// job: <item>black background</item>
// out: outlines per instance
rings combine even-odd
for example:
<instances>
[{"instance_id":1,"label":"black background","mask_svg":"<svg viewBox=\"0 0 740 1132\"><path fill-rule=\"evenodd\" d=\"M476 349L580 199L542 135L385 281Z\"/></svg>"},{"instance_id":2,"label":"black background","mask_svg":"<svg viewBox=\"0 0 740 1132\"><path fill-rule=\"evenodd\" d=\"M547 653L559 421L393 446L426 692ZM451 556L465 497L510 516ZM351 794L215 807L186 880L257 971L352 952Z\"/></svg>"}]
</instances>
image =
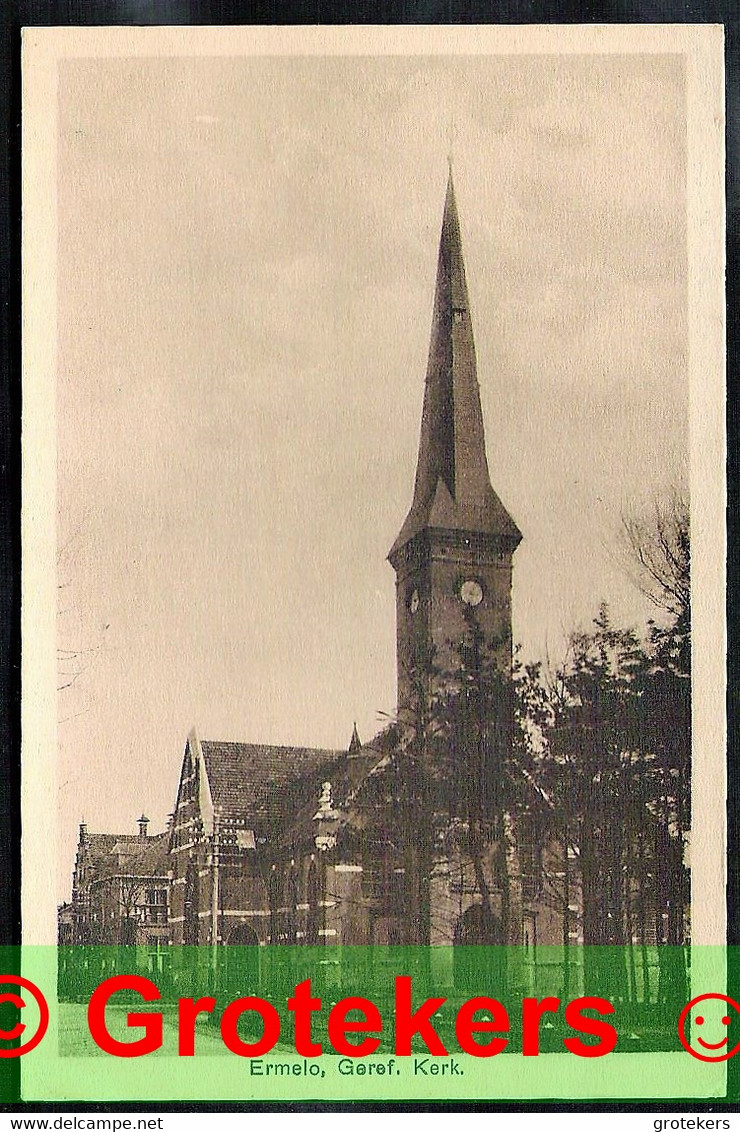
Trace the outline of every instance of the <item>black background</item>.
<instances>
[{"instance_id":1,"label":"black background","mask_svg":"<svg viewBox=\"0 0 740 1132\"><path fill-rule=\"evenodd\" d=\"M20 805L20 682L21 336L21 145L20 30L23 26L313 24L717 23L725 26L726 106L728 477L728 942L740 947L740 660L738 647L740 594L738 425L740 421L738 377L738 253L740 242L740 155L738 145L740 98L740 2L640 3L618 2L556 3L551 0L361 0L257 0L253 3L199 0L0 0L1 56L0 89L0 570L0 926L0 945L20 943L21 828ZM654 1111L727 1114L740 1111L739 1104L676 1103L658 1098L646 1104L438 1104L307 1104L281 1105L147 1104L143 1111L308 1111L437 1110L446 1107L459 1111ZM118 1104L33 1104L32 1111L135 1111L139 1106L129 1101ZM5 1062L1 1069L10 1076L11 1093L0 1088L0 1095L18 1096L18 1061ZM740 1096L740 1056L728 1062L732 1096ZM0 1103L0 1111L24 1110L25 1105ZM740 986L730 986L729 993L740 1000ZM32 833L44 837L42 827Z\"/></svg>"}]
</instances>

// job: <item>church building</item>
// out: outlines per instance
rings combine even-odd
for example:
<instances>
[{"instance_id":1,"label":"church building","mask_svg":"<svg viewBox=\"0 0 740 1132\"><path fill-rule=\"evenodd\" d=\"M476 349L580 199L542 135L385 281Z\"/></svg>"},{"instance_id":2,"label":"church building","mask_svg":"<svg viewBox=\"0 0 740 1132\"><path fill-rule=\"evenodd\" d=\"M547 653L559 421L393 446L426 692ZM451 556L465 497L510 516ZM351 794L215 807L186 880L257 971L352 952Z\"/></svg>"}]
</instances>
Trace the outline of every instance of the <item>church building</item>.
<instances>
[{"instance_id":1,"label":"church building","mask_svg":"<svg viewBox=\"0 0 740 1132\"><path fill-rule=\"evenodd\" d=\"M489 475L472 324L455 193L450 172L444 207L414 493L410 508L387 558L396 576L397 708L395 720L369 741L362 743L355 727L347 750L283 747L208 739L191 730L186 742L173 814L162 846L168 856L167 933L174 945L287 944L454 945L480 943L518 945L524 958L516 977L523 989L534 986L539 944L560 946L581 940L578 885L569 852L548 834L551 803L522 769L512 789L512 570L521 532L492 487ZM91 848L99 843L83 831L77 869L90 891L102 890ZM536 980L557 993L560 968L553 964L551 980ZM79 927L79 943L102 938ZM124 870L107 864L104 874L119 877Z\"/></svg>"},{"instance_id":2,"label":"church building","mask_svg":"<svg viewBox=\"0 0 740 1132\"><path fill-rule=\"evenodd\" d=\"M172 939L174 943L517 944L534 961L536 943L577 942L576 902L546 891L541 856L559 850L542 842L537 816L549 803L523 775L520 784L525 801L510 813L502 783L502 747L511 737L511 704L506 689L512 662L511 600L513 559L522 534L490 484L473 333L454 186L450 172L444 209L413 503L387 558L396 574L397 720L368 742L362 743L355 729L346 751L294 748L206 740L192 731L187 739L170 834ZM566 852L553 869L562 882L571 867ZM459 702L468 706L467 727L460 719Z\"/></svg>"}]
</instances>

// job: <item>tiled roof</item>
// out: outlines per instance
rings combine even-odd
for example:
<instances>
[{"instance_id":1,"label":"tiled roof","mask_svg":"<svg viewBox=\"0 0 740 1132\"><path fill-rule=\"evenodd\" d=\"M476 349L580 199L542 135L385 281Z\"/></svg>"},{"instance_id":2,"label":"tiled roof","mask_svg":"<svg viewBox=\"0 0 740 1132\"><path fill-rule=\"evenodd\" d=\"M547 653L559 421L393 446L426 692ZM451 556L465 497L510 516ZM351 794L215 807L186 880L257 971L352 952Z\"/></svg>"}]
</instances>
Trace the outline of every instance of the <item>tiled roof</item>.
<instances>
[{"instance_id":1,"label":"tiled roof","mask_svg":"<svg viewBox=\"0 0 740 1132\"><path fill-rule=\"evenodd\" d=\"M317 811L320 787L325 779L331 782L333 804L343 816L343 824L355 822L355 799L370 776L384 765L392 745L385 731L351 753L346 753L332 765L319 768L314 774L305 776L301 782L302 803L289 826L283 832L282 840L285 844L296 843L312 838L317 831L313 819Z\"/></svg>"},{"instance_id":2,"label":"tiled roof","mask_svg":"<svg viewBox=\"0 0 740 1132\"><path fill-rule=\"evenodd\" d=\"M151 876L157 876L166 875L170 867L168 850L169 840L169 833L165 832L155 836L138 839L138 848L132 844L125 849L125 866L130 875Z\"/></svg>"},{"instance_id":3,"label":"tiled roof","mask_svg":"<svg viewBox=\"0 0 740 1132\"><path fill-rule=\"evenodd\" d=\"M348 757L345 751L202 740L201 746L213 803L226 814L241 814L256 823L281 821L294 814L306 797L301 788L304 780L332 767Z\"/></svg>"},{"instance_id":4,"label":"tiled roof","mask_svg":"<svg viewBox=\"0 0 740 1132\"><path fill-rule=\"evenodd\" d=\"M86 836L86 847L88 856L93 862L106 857L114 850L115 846L139 841L138 835L93 833Z\"/></svg>"},{"instance_id":5,"label":"tiled roof","mask_svg":"<svg viewBox=\"0 0 740 1132\"><path fill-rule=\"evenodd\" d=\"M98 878L120 875L153 876L166 875L169 869L168 854L168 834L163 833L155 836L143 838L137 835L95 834L88 835L87 846L89 862L95 869Z\"/></svg>"},{"instance_id":6,"label":"tiled roof","mask_svg":"<svg viewBox=\"0 0 740 1132\"><path fill-rule=\"evenodd\" d=\"M484 429L476 367L476 359L457 208L450 171L441 232L431 340L423 406L420 443L412 507L389 555L390 559L411 539L427 528L488 534L508 540L513 549L521 539L520 531L491 486L487 462Z\"/></svg>"}]
</instances>

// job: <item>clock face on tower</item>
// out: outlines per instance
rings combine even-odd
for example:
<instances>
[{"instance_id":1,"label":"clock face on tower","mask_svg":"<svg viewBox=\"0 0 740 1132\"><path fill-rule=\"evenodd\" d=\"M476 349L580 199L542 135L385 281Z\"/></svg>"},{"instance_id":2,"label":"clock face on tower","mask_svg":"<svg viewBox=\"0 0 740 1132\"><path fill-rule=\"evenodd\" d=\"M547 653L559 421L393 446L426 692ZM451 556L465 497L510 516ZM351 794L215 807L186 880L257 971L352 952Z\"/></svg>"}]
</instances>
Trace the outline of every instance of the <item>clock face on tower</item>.
<instances>
[{"instance_id":1,"label":"clock face on tower","mask_svg":"<svg viewBox=\"0 0 740 1132\"><path fill-rule=\"evenodd\" d=\"M479 605L483 599L483 590L481 585L476 579L466 579L461 583L459 591L461 600L468 606L475 607Z\"/></svg>"}]
</instances>

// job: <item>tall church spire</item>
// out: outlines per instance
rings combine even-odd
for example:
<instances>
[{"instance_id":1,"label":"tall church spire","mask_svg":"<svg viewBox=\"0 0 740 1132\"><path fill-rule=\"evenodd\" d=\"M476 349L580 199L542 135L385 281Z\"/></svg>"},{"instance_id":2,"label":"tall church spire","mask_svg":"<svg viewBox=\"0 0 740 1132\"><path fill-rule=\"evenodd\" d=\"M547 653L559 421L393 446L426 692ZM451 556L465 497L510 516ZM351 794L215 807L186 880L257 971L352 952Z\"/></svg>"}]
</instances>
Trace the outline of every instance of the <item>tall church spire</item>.
<instances>
[{"instance_id":1,"label":"tall church spire","mask_svg":"<svg viewBox=\"0 0 740 1132\"><path fill-rule=\"evenodd\" d=\"M411 508L388 558L396 574L398 714L419 709L419 695L430 694L432 680L454 679L461 665L460 645L476 624L487 656L505 673L511 669L512 651L511 601L513 556L522 535L490 485L473 336L454 187L449 174L439 249L433 317L414 494Z\"/></svg>"},{"instance_id":2,"label":"tall church spire","mask_svg":"<svg viewBox=\"0 0 740 1132\"><path fill-rule=\"evenodd\" d=\"M411 509L388 557L392 557L417 534L427 528L478 532L498 536L517 545L522 535L491 487L488 468L473 335L454 186L450 167L440 240L433 317L414 493Z\"/></svg>"}]
</instances>

